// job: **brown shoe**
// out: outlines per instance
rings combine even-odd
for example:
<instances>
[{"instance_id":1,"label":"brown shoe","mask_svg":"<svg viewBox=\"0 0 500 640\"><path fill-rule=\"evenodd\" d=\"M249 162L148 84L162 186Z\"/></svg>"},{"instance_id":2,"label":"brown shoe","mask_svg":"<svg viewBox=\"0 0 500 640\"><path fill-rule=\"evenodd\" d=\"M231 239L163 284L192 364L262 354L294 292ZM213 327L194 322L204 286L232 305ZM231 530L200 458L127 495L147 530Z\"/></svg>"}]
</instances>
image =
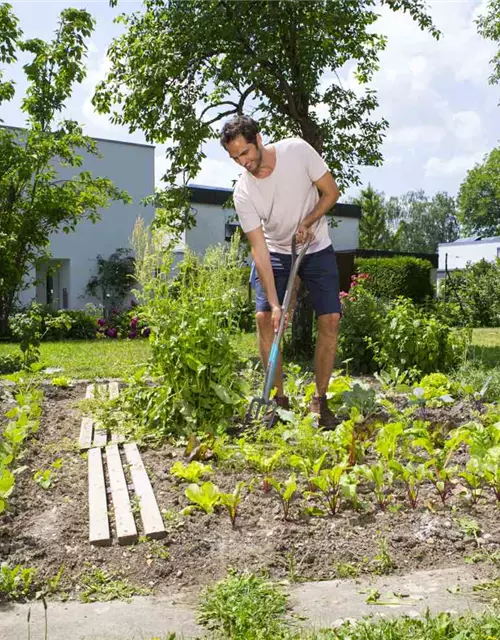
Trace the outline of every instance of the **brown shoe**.
<instances>
[{"instance_id":1,"label":"brown shoe","mask_svg":"<svg viewBox=\"0 0 500 640\"><path fill-rule=\"evenodd\" d=\"M309 408L310 412L319 416L318 425L322 428L328 430L333 430L339 424L339 420L329 408L326 394L321 396L313 396Z\"/></svg>"},{"instance_id":2,"label":"brown shoe","mask_svg":"<svg viewBox=\"0 0 500 640\"><path fill-rule=\"evenodd\" d=\"M266 428L272 428L276 426L280 420L280 417L277 412L273 412L273 410L269 410L264 417L264 420L268 423ZM289 397L285 396L275 396L274 400L278 408L282 408L286 410L290 409Z\"/></svg>"}]
</instances>

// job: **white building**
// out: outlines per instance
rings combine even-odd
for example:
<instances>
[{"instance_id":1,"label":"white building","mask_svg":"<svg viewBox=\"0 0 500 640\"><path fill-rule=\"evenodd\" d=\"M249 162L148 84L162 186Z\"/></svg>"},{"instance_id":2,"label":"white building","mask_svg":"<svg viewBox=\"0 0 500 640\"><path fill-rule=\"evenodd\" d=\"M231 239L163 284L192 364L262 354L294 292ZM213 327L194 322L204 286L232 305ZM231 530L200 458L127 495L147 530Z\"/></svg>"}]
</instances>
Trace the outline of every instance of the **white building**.
<instances>
[{"instance_id":1,"label":"white building","mask_svg":"<svg viewBox=\"0 0 500 640\"><path fill-rule=\"evenodd\" d=\"M56 309L68 308L81 309L89 302L98 303L96 299L86 297L84 291L90 277L96 273L96 258L99 253L106 259L118 248L129 248L131 235L137 218L141 215L148 225L154 218L154 207L141 204L142 199L154 193L154 146L95 138L101 157L80 151L83 161L82 167L61 167L58 172L61 179L68 179L82 171L89 171L95 176L110 178L117 188L125 190L132 197L132 203L114 202L101 212L102 219L94 225L86 219L79 222L74 232L67 234L61 231L51 235L49 249L53 257L48 263L30 274L30 279L40 282L21 292L19 298L22 305L27 304L34 299L43 304L50 304Z\"/></svg>"},{"instance_id":2,"label":"white building","mask_svg":"<svg viewBox=\"0 0 500 640\"><path fill-rule=\"evenodd\" d=\"M500 236L492 237L485 237L477 236L457 240L450 243L443 243L438 245L438 263L437 280L438 288L441 281L445 279L447 271L449 273L457 269L462 269L466 267L468 263L476 263L483 259L489 261L493 261L500 256Z\"/></svg>"}]
</instances>

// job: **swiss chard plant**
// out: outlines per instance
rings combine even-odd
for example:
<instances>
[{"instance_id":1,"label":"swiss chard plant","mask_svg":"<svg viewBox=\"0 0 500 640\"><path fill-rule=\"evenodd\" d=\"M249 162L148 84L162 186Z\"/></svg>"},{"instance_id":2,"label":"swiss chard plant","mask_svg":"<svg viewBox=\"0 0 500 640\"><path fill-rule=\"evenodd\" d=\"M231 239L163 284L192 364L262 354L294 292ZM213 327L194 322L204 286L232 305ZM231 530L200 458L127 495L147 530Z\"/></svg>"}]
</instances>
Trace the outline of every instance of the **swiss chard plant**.
<instances>
[{"instance_id":1,"label":"swiss chard plant","mask_svg":"<svg viewBox=\"0 0 500 640\"><path fill-rule=\"evenodd\" d=\"M269 481L273 489L275 490L279 497L283 512L284 520L288 520L288 518L291 502L298 492L298 487L295 474L291 474L282 484L274 478L270 478Z\"/></svg>"},{"instance_id":2,"label":"swiss chard plant","mask_svg":"<svg viewBox=\"0 0 500 640\"><path fill-rule=\"evenodd\" d=\"M342 462L330 468L322 470L319 475L311 478L311 482L316 486L325 499L327 506L331 514L334 515L339 511L341 500L341 494L342 478L348 467L347 462Z\"/></svg>"},{"instance_id":3,"label":"swiss chard plant","mask_svg":"<svg viewBox=\"0 0 500 640\"><path fill-rule=\"evenodd\" d=\"M229 516L233 528L235 528L238 511L242 498L242 491L246 484L245 482L238 482L236 485L234 490L230 493L219 493L219 502L226 510Z\"/></svg>"}]
</instances>

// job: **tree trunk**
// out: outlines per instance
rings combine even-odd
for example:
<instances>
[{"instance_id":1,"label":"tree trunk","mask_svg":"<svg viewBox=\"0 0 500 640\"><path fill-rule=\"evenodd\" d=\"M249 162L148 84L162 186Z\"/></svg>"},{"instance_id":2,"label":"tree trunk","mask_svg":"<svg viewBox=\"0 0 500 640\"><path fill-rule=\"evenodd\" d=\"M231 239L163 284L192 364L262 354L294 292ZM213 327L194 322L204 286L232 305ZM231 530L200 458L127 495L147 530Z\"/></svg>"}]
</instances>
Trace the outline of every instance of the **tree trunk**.
<instances>
[{"instance_id":1,"label":"tree trunk","mask_svg":"<svg viewBox=\"0 0 500 640\"><path fill-rule=\"evenodd\" d=\"M292 330L290 342L287 346L286 351L286 356L292 360L310 360L313 356L314 352L313 329L313 307L310 295L303 282L301 282L297 298L296 306L293 316ZM315 123L308 119L302 123L302 137L320 154L322 150L323 142L321 132Z\"/></svg>"}]
</instances>

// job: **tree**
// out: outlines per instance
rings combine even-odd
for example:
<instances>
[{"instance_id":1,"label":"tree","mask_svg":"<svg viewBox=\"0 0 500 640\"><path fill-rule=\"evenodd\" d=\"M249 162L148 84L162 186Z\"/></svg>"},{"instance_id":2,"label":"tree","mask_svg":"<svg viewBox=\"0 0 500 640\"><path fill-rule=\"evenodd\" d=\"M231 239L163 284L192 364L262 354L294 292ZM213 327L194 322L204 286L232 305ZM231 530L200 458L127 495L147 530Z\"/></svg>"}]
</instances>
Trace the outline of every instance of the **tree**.
<instances>
[{"instance_id":1,"label":"tree","mask_svg":"<svg viewBox=\"0 0 500 640\"><path fill-rule=\"evenodd\" d=\"M33 55L33 59L23 67L28 81L28 88L21 107L27 117L26 129L19 130L0 126L0 263L2 267L0 279L0 332L5 331L18 294L30 284L29 274L31 269L50 256L48 248L50 234L61 228L67 233L73 231L79 221L86 218L95 223L100 217L99 209L108 206L112 199L130 200L126 193L115 188L109 179L92 176L89 172L82 171L69 180L58 180L57 165L79 167L82 161L78 148L95 155L99 152L93 140L84 135L77 122L68 120L55 123L56 115L62 110L75 82L81 82L85 76L84 60L86 53L85 38L89 37L94 27L94 21L86 11L66 8L61 14L58 30L50 43L38 39L22 40L22 34L10 5L2 4L0 8L0 63L15 63L17 50ZM15 95L13 82L0 82L0 101L11 99Z\"/></svg>"},{"instance_id":2,"label":"tree","mask_svg":"<svg viewBox=\"0 0 500 640\"><path fill-rule=\"evenodd\" d=\"M416 192L410 191L398 198L391 198L387 208L392 232L392 239L393 247L399 251L421 253L436 253L439 243L452 242L459 237L460 228L458 223L455 200L445 192L439 192L430 200L422 190Z\"/></svg>"},{"instance_id":3,"label":"tree","mask_svg":"<svg viewBox=\"0 0 500 640\"><path fill-rule=\"evenodd\" d=\"M474 168L470 170L460 188L458 197L459 211L459 219L466 233L487 236L500 235L500 146L489 153L482 164L476 164Z\"/></svg>"},{"instance_id":4,"label":"tree","mask_svg":"<svg viewBox=\"0 0 500 640\"><path fill-rule=\"evenodd\" d=\"M130 249L124 248L118 248L111 254L107 260L100 255L96 257L97 265L97 273L90 278L86 286L85 293L98 299L103 305L105 317L108 317L112 309L119 307L135 283L132 278L135 272L135 262Z\"/></svg>"},{"instance_id":5,"label":"tree","mask_svg":"<svg viewBox=\"0 0 500 640\"><path fill-rule=\"evenodd\" d=\"M492 84L500 82L500 0L489 0L487 7L487 13L479 17L476 21L478 28L478 32L484 37L493 40L499 44L499 50L491 61L494 70L490 78L490 83Z\"/></svg>"},{"instance_id":6,"label":"tree","mask_svg":"<svg viewBox=\"0 0 500 640\"><path fill-rule=\"evenodd\" d=\"M94 103L101 113L110 113L113 122L128 126L130 130L142 129L148 140L160 143L173 140L166 153L170 165L163 179L169 190L167 211L172 209L172 190L181 175L185 184L198 174L204 155L202 143L219 136L214 124L233 113L250 112L260 120L264 134L274 139L291 135L302 137L323 155L342 189L358 182L358 165L379 165L382 160L380 145L388 122L371 118L378 104L375 92L369 88L359 95L336 80L322 84L326 71L338 78L337 71L349 62L355 62L357 79L363 86L369 82L378 64L378 53L385 47L385 38L373 32L378 4L375 0L319 0L314 2L264 1L247 2L212 0L144 0L144 11L119 17L128 30L109 47L111 70L95 91ZM419 0L382 0L389 8L408 12L422 28L439 35ZM312 341L311 323L294 322L294 346L304 345L309 352ZM316 110L322 105L329 115L323 119ZM305 334L299 330L307 325ZM160 204L163 196L157 194Z\"/></svg>"},{"instance_id":7,"label":"tree","mask_svg":"<svg viewBox=\"0 0 500 640\"><path fill-rule=\"evenodd\" d=\"M352 203L358 205L362 211L362 216L359 223L359 246L363 249L375 249L382 250L391 248L391 238L387 221L387 215L384 195L375 191L369 183L367 188L361 190L359 197L352 199Z\"/></svg>"}]
</instances>

